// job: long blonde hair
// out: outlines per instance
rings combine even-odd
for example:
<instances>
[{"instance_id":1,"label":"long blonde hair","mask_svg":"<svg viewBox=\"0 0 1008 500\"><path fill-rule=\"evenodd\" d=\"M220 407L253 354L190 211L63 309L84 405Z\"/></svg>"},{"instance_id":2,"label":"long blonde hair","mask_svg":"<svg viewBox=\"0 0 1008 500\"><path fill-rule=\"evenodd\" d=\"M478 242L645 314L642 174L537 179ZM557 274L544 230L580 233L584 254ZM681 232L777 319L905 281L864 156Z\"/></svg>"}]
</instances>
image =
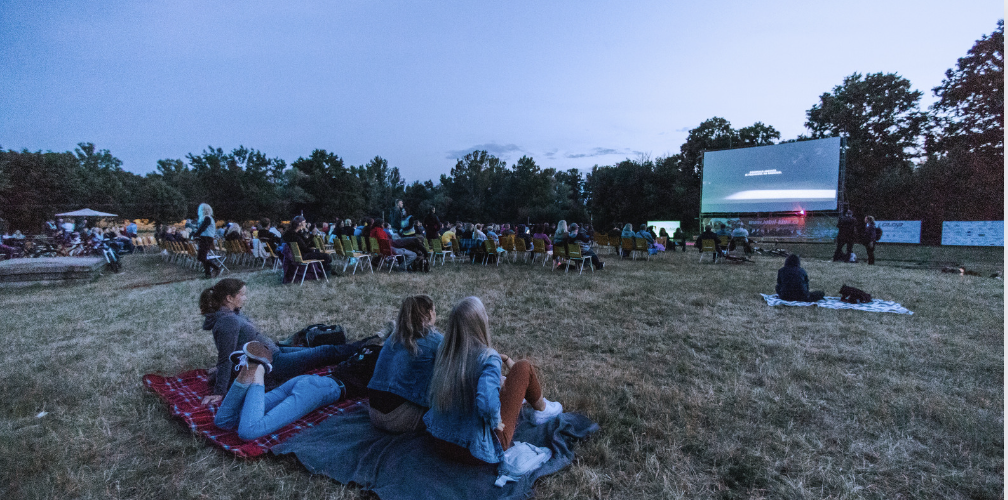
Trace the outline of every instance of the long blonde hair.
<instances>
[{"instance_id":1,"label":"long blonde hair","mask_svg":"<svg viewBox=\"0 0 1008 500\"><path fill-rule=\"evenodd\" d=\"M481 300L471 295L457 303L450 313L444 338L438 351L431 379L429 398L432 407L442 412L470 410L474 404L476 383L481 362L491 347L487 313Z\"/></svg>"},{"instance_id":2,"label":"long blonde hair","mask_svg":"<svg viewBox=\"0 0 1008 500\"><path fill-rule=\"evenodd\" d=\"M559 220L556 231L554 236L566 236L568 232L567 223L565 220Z\"/></svg>"},{"instance_id":3,"label":"long blonde hair","mask_svg":"<svg viewBox=\"0 0 1008 500\"><path fill-rule=\"evenodd\" d=\"M197 216L198 220L197 225L201 224L205 217L213 217L213 211L209 204L205 203L201 203L198 207L198 214Z\"/></svg>"}]
</instances>

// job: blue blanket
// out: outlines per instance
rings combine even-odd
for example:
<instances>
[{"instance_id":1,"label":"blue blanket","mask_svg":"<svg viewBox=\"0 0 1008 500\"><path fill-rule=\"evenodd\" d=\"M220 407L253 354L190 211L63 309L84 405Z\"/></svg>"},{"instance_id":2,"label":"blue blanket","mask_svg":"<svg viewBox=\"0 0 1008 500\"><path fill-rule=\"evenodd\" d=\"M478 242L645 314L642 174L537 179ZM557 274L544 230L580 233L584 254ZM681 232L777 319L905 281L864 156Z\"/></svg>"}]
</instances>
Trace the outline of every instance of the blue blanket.
<instances>
[{"instance_id":1,"label":"blue blanket","mask_svg":"<svg viewBox=\"0 0 1008 500\"><path fill-rule=\"evenodd\" d=\"M513 439L551 449L553 457L536 471L516 482L507 483L503 488L494 486L497 475L497 467L465 465L444 459L434 449L431 437L427 433L391 434L375 429L370 423L367 401L362 401L344 412L303 431L271 449L274 454L294 453L311 473L324 474L344 484L354 483L367 490L372 490L383 500L446 498L451 499L524 499L531 495L533 484L537 478L557 471L571 464L574 453L571 446L575 440L582 439L599 430L598 425L582 415L566 413L549 423L538 426L531 425L531 408L524 408Z\"/></svg>"}]
</instances>

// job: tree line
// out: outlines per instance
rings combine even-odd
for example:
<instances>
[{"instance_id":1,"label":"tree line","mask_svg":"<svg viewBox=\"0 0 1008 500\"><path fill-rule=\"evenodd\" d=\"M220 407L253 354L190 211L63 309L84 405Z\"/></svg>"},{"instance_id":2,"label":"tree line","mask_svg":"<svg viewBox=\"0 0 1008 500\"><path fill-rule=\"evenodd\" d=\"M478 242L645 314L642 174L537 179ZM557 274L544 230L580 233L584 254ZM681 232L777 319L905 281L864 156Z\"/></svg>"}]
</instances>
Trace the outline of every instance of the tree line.
<instances>
[{"instance_id":1,"label":"tree line","mask_svg":"<svg viewBox=\"0 0 1008 500\"><path fill-rule=\"evenodd\" d=\"M512 165L484 151L474 151L457 160L451 171L435 180L406 182L380 155L360 166L347 165L338 155L319 148L291 163L242 146L227 152L214 146L182 159L159 159L156 171L142 176L122 170L120 159L88 142L69 153L0 150L0 216L14 227L35 232L54 213L84 207L170 223L195 215L198 203L209 202L220 219L244 220L268 217L278 220L300 213L317 220L386 215L398 198L412 214L424 215L433 207L448 220L515 222L565 220L591 222L597 226L659 219L680 220L687 228L696 229L700 204L703 152L781 143L781 133L762 122L736 129L725 118L711 117L692 129L676 154L652 159L645 155L608 166L594 166L589 173L545 167L526 155ZM882 219L921 220L924 242L938 241L943 220L1001 220L1003 216L1004 114L1003 19L994 32L979 39L932 91L938 100L926 110L920 108L921 91L913 90L909 81L895 73L852 74L826 93L805 113L807 133L783 142L846 136L846 194L853 210Z\"/></svg>"}]
</instances>

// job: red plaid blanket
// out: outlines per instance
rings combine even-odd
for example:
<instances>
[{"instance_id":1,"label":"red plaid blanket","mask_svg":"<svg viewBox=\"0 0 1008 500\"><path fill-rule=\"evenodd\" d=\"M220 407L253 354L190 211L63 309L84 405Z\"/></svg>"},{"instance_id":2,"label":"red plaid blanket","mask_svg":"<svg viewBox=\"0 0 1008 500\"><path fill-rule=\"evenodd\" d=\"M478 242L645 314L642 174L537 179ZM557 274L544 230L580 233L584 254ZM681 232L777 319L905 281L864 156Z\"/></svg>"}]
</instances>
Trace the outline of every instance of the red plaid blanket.
<instances>
[{"instance_id":1,"label":"red plaid blanket","mask_svg":"<svg viewBox=\"0 0 1008 500\"><path fill-rule=\"evenodd\" d=\"M362 400L344 400L317 410L271 434L252 441L242 441L235 431L226 431L215 426L213 421L217 408L200 405L202 398L210 393L207 370L197 369L169 377L152 374L148 374L143 377L143 383L168 404L171 414L185 421L192 431L207 438L211 443L240 457L251 458L260 456L268 452L271 448L304 429L320 423L329 417L343 412L348 408L361 403ZM320 369L308 373L325 375L331 372L327 369Z\"/></svg>"}]
</instances>

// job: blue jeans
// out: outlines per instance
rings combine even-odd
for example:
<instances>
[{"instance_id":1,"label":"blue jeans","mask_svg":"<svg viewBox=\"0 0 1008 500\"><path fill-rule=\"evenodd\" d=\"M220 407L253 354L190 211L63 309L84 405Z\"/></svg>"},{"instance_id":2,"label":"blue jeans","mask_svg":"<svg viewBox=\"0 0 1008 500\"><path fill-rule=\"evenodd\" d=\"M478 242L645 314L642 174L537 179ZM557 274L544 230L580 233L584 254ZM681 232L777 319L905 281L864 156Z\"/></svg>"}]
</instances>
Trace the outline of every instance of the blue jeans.
<instances>
[{"instance_id":1,"label":"blue jeans","mask_svg":"<svg viewBox=\"0 0 1008 500\"><path fill-rule=\"evenodd\" d=\"M312 348L302 347L280 347L280 352L273 355L272 371L266 375L267 386L273 386L284 382L303 373L314 369L337 364L351 357L361 347L365 344L367 339L353 343L340 345L325 345Z\"/></svg>"},{"instance_id":2,"label":"blue jeans","mask_svg":"<svg viewBox=\"0 0 1008 500\"><path fill-rule=\"evenodd\" d=\"M277 388L267 393L264 386L260 384L244 384L237 382L233 383L216 414L214 421L216 426L226 430L237 430L239 438L246 441L253 440L272 433L317 409L337 402L345 391L342 383L331 378L314 375L301 375L289 380Z\"/></svg>"}]
</instances>

